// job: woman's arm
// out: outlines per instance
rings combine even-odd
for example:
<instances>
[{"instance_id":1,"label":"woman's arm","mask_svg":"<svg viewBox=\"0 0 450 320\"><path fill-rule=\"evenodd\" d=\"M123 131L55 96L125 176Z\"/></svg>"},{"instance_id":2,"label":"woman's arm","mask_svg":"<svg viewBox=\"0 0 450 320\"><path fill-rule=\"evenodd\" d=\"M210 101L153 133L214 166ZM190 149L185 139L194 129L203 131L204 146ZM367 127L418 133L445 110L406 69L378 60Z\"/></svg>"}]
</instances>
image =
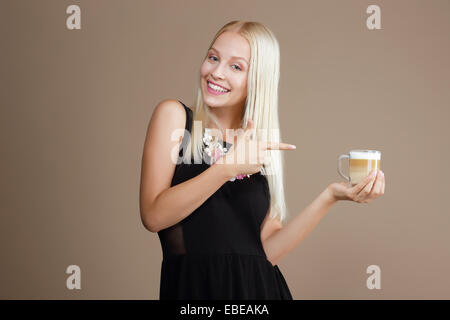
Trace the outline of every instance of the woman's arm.
<instances>
[{"instance_id":1,"label":"woman's arm","mask_svg":"<svg viewBox=\"0 0 450 320\"><path fill-rule=\"evenodd\" d=\"M328 188L327 188L310 204L287 224L275 232L262 243L268 260L275 266L280 260L294 249L302 240L306 238L316 225L329 210L336 201Z\"/></svg>"},{"instance_id":2,"label":"woman's arm","mask_svg":"<svg viewBox=\"0 0 450 320\"><path fill-rule=\"evenodd\" d=\"M157 232L178 223L194 211L227 181L233 176L226 171L226 166L213 165L197 176L177 185L170 187L176 165L171 158L172 149L179 150L181 141L172 141L172 134L176 129L185 129L186 113L183 106L176 100L169 99L161 102L155 109L148 127L142 160L140 192L140 209L141 219L145 227L152 232Z\"/></svg>"},{"instance_id":3,"label":"woman's arm","mask_svg":"<svg viewBox=\"0 0 450 320\"><path fill-rule=\"evenodd\" d=\"M352 187L345 183L332 183L307 207L301 212L290 222L284 227L276 231L263 242L263 246L268 260L275 266L280 260L280 259L292 251L303 239L307 237L324 215L329 211L333 204L340 200L348 200L360 203L366 203L370 202L384 194L385 188L385 180L384 173L380 170L374 170L358 184Z\"/></svg>"},{"instance_id":4,"label":"woman's arm","mask_svg":"<svg viewBox=\"0 0 450 320\"><path fill-rule=\"evenodd\" d=\"M184 219L202 204L227 181L233 177L226 174L219 165L214 164L197 176L182 183L178 184L163 191L153 200L148 210L144 215L143 221L147 228L154 233L173 225Z\"/></svg>"}]
</instances>

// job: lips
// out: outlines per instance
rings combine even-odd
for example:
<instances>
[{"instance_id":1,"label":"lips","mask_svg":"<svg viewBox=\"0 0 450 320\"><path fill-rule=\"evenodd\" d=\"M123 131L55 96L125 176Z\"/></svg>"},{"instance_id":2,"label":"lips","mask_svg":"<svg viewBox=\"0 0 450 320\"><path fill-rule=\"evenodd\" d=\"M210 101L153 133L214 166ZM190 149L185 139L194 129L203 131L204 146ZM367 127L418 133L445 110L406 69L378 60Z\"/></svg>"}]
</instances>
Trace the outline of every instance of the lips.
<instances>
[{"instance_id":1,"label":"lips","mask_svg":"<svg viewBox=\"0 0 450 320\"><path fill-rule=\"evenodd\" d=\"M215 85L220 87L221 88L225 90L229 91L231 90L218 84L212 81L208 80L206 81L209 82Z\"/></svg>"}]
</instances>

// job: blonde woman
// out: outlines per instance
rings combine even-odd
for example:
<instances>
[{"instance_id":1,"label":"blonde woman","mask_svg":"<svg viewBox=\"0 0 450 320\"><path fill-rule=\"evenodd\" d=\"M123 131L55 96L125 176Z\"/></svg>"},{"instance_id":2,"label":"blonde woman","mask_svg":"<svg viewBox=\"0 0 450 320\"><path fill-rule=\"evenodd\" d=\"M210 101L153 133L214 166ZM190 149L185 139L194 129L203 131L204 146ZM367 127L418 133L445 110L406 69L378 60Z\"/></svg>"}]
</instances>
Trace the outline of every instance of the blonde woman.
<instances>
[{"instance_id":1,"label":"blonde woman","mask_svg":"<svg viewBox=\"0 0 450 320\"><path fill-rule=\"evenodd\" d=\"M283 151L296 149L293 145L281 142L278 118L279 45L273 33L260 22L233 21L222 27L216 34L207 51L200 69L198 93L193 110L178 100L165 99L156 106L149 124L143 153L140 192L140 210L142 222L147 229L158 234L161 242L163 257L161 269L160 299L292 299L291 292L277 264L303 240L337 200L368 202L385 192L383 175L371 176L352 189L344 183L331 183L308 207L285 226L286 212L283 183Z\"/></svg>"}]
</instances>

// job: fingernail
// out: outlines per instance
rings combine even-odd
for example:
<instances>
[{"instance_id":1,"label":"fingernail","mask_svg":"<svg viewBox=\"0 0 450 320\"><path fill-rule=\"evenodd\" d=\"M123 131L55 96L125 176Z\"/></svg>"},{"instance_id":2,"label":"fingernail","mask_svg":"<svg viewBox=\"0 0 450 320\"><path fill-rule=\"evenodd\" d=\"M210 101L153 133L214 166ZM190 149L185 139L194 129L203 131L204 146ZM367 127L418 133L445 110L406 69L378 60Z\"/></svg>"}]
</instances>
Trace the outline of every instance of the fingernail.
<instances>
[{"instance_id":1,"label":"fingernail","mask_svg":"<svg viewBox=\"0 0 450 320\"><path fill-rule=\"evenodd\" d=\"M377 170L373 170L372 172L372 176L376 176L377 172Z\"/></svg>"},{"instance_id":2,"label":"fingernail","mask_svg":"<svg viewBox=\"0 0 450 320\"><path fill-rule=\"evenodd\" d=\"M296 146L294 145L290 145L291 149L296 149Z\"/></svg>"}]
</instances>

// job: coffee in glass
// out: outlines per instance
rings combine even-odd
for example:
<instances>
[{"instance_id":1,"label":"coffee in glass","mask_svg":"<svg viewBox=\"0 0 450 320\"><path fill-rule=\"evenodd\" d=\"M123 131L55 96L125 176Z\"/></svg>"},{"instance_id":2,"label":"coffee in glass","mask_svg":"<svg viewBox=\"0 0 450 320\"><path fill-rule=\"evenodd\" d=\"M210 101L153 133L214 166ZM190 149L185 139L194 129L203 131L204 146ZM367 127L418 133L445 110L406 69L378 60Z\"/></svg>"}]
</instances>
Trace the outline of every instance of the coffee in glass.
<instances>
[{"instance_id":1,"label":"coffee in glass","mask_svg":"<svg viewBox=\"0 0 450 320\"><path fill-rule=\"evenodd\" d=\"M362 181L372 170L380 170L381 156L381 152L376 150L357 150L351 150L348 154L340 155L338 159L338 173L343 177L348 180L351 186L355 185ZM341 165L341 160L345 158L349 159L349 176L347 176L342 172Z\"/></svg>"}]
</instances>

